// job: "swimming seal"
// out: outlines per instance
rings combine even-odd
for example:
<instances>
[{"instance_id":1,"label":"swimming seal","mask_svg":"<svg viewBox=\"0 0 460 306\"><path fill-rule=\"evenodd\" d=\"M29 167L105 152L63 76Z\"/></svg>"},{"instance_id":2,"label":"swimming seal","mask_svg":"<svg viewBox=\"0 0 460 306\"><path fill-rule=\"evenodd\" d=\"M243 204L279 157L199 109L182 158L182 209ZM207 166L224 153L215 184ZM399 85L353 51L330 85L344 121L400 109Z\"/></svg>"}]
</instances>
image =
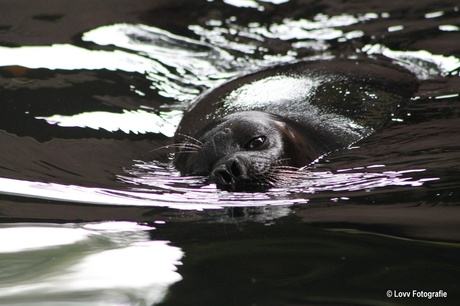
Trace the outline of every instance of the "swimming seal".
<instances>
[{"instance_id":1,"label":"swimming seal","mask_svg":"<svg viewBox=\"0 0 460 306\"><path fill-rule=\"evenodd\" d=\"M278 185L286 175L301 167L309 164L322 155L335 150L346 147L382 128L391 120L392 113L412 96L419 85L414 75L403 68L384 60L367 59L363 60L333 59L335 60L305 61L272 67L236 78L202 95L194 102L181 120L174 139L176 149L174 164L183 176L206 176L221 189L236 191L259 190Z\"/></svg>"}]
</instances>

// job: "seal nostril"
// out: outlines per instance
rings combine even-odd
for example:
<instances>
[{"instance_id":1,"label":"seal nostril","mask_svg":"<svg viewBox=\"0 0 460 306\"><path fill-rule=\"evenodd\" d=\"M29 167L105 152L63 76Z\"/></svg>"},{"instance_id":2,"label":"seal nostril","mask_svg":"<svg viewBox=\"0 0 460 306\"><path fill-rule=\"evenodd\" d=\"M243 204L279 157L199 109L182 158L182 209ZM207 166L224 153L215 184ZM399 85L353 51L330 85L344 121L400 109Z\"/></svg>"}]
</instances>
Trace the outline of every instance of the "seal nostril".
<instances>
[{"instance_id":1,"label":"seal nostril","mask_svg":"<svg viewBox=\"0 0 460 306\"><path fill-rule=\"evenodd\" d=\"M237 161L233 161L230 167L230 171L233 175L236 178L240 177L242 174L240 167Z\"/></svg>"},{"instance_id":2,"label":"seal nostril","mask_svg":"<svg viewBox=\"0 0 460 306\"><path fill-rule=\"evenodd\" d=\"M216 174L220 176L222 179L222 183L224 183L231 184L233 180L231 174L224 170L221 170L216 173Z\"/></svg>"},{"instance_id":3,"label":"seal nostril","mask_svg":"<svg viewBox=\"0 0 460 306\"><path fill-rule=\"evenodd\" d=\"M232 184L233 180L232 176L231 175L228 171L221 169L223 170L214 171L213 176L216 178L217 182L223 185L227 185Z\"/></svg>"}]
</instances>

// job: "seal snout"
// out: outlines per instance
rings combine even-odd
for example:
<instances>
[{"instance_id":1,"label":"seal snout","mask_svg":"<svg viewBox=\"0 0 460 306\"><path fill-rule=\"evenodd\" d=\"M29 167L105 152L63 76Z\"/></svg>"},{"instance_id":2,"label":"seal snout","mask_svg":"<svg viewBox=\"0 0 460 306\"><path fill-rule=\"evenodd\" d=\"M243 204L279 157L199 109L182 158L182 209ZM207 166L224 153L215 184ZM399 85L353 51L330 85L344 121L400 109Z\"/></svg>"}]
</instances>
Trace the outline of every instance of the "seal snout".
<instances>
[{"instance_id":1,"label":"seal snout","mask_svg":"<svg viewBox=\"0 0 460 306\"><path fill-rule=\"evenodd\" d=\"M226 161L216 166L211 173L209 177L211 182L215 183L220 187L227 189L235 189L237 184L243 180L247 177L247 167L239 159L235 158Z\"/></svg>"}]
</instances>

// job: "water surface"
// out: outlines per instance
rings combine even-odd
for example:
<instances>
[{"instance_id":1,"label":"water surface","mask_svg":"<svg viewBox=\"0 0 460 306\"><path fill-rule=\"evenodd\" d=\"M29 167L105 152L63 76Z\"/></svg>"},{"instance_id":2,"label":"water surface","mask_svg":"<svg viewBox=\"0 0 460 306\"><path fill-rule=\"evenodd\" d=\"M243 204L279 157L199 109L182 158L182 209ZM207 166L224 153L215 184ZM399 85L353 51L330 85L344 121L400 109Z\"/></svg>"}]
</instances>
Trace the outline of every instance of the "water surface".
<instances>
[{"instance_id":1,"label":"water surface","mask_svg":"<svg viewBox=\"0 0 460 306\"><path fill-rule=\"evenodd\" d=\"M365 2L333 3L326 1L157 1L96 1L79 5L67 1L51 6L45 1L5 1L0 4L0 153L0 234L2 241L1 304L81 304L148 305L162 303L173 305L216 305L381 304L455 303L459 298L458 243L460 235L459 181L460 163L460 89L459 6L455 1L404 3ZM357 56L364 57L386 57L414 72L421 81L418 93L395 115L390 127L350 147L325 156L303 171L306 179L262 193L236 193L221 191L197 177L182 178L170 164L173 152L166 149L186 107L200 94L238 75L283 62ZM399 299L385 297L387 290L406 290L447 291L448 299L407 298ZM99 271L91 262L108 258L120 263L109 271ZM117 223L115 234L103 226ZM122 221L130 222L128 239ZM157 282L158 269L168 274ZM116 275L127 277L117 283ZM51 239L41 244L42 237Z\"/></svg>"}]
</instances>

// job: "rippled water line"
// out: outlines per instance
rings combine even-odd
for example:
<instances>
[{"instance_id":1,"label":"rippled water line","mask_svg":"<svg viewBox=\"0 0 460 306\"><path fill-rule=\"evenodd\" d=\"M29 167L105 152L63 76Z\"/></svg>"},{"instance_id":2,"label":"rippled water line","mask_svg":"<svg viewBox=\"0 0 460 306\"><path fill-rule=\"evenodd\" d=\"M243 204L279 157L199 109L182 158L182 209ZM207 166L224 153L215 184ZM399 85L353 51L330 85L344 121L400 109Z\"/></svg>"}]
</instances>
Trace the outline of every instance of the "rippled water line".
<instances>
[{"instance_id":1,"label":"rippled water line","mask_svg":"<svg viewBox=\"0 0 460 306\"><path fill-rule=\"evenodd\" d=\"M185 210L220 209L224 207L235 206L289 205L308 202L308 200L282 199L274 199L269 195L262 193L257 193L253 194L247 193L230 193L222 192L214 188L205 188L197 190L182 188L174 188L172 193L167 192L167 190L161 191L149 189L119 190L71 185L64 185L53 183L34 182L19 180L0 178L0 193L10 195L60 201L90 204L105 205L137 206L154 207L166 207L174 209Z\"/></svg>"},{"instance_id":2,"label":"rippled water line","mask_svg":"<svg viewBox=\"0 0 460 306\"><path fill-rule=\"evenodd\" d=\"M207 205L201 201L197 203L186 202L186 199L178 197L178 194L165 197L164 193L155 193L151 190L147 193L142 194L134 192L125 192L102 188L90 187L85 187L74 185L64 185L53 183L33 182L29 181L0 178L0 192L9 195L37 198L51 200L93 204L108 205L139 206L165 206L177 209L188 209L192 210L211 209L220 208L217 206ZM174 201L168 202L168 200L177 200L176 204Z\"/></svg>"},{"instance_id":3,"label":"rippled water line","mask_svg":"<svg viewBox=\"0 0 460 306\"><path fill-rule=\"evenodd\" d=\"M35 250L50 247L69 245L83 241L88 238L89 233L82 229L61 228L57 232L55 228L45 227L41 227L25 226L23 227L0 228L0 241L2 241L0 248L0 254L5 253L10 253Z\"/></svg>"},{"instance_id":4,"label":"rippled water line","mask_svg":"<svg viewBox=\"0 0 460 306\"><path fill-rule=\"evenodd\" d=\"M113 51L107 51L89 50L75 46L66 44L56 44L49 46L0 47L0 66L8 66L17 65L33 69L41 68L71 70L80 69L97 70L102 69L144 73L148 71L157 71L161 69L161 65L152 60L142 56L117 50Z\"/></svg>"},{"instance_id":5,"label":"rippled water line","mask_svg":"<svg viewBox=\"0 0 460 306\"><path fill-rule=\"evenodd\" d=\"M137 134L156 133L160 133L168 137L173 137L179 123L182 117L183 112L174 110L167 112L162 112L158 115L152 112L141 110L136 110L132 111L124 110L123 113L119 113L103 112L99 111L95 112L86 112L70 116L56 115L48 117L36 117L36 119L41 119L46 120L51 126L55 124L62 127L81 127L83 128L102 129L113 132L118 131L122 131L128 134L131 132Z\"/></svg>"},{"instance_id":6,"label":"rippled water line","mask_svg":"<svg viewBox=\"0 0 460 306\"><path fill-rule=\"evenodd\" d=\"M134 54L119 50L111 51L92 51L69 45L12 48L0 47L0 65L21 65L32 68L42 67L52 69L98 69L121 70L144 73L148 71L148 76L161 95L179 100L192 100L199 92L192 88L198 86L212 87L218 79L226 79L237 73L225 71L215 64L234 62L232 57L217 47L184 37L178 36L157 28L140 25L117 24L96 29L84 34L83 39L102 45L113 44L124 49L139 52ZM111 116L121 116L119 120L99 120L101 113L84 113L74 116L63 116L58 114L54 116L36 119L44 119L51 124L62 126L101 128L111 131L120 130L127 132L142 133L150 132L163 134L169 137L173 135L178 122L167 122L160 116L140 110L118 114L106 113ZM448 57L431 54L425 51L393 51L381 45L367 45L362 50L369 54L379 53L398 60L424 79L434 75L445 74L460 68L460 60L452 56ZM317 23L329 23L335 26L356 23L359 19L335 18L319 16ZM164 63L182 71L180 77L167 68ZM250 26L251 31L260 30L261 26ZM176 52L178 57L170 56L170 52ZM373 18L376 16L370 15L359 18ZM209 33L199 33L210 38ZM36 56L40 57L40 61L33 60ZM80 60L69 60L69 56ZM180 84L185 80L189 85ZM301 28L307 26L293 25ZM273 37L280 39L279 34ZM97 120L89 120L94 116ZM118 126L112 126L116 121ZM140 36L144 39L135 39ZM316 23L312 28L317 28ZM214 57L217 61L210 60Z\"/></svg>"},{"instance_id":7,"label":"rippled water line","mask_svg":"<svg viewBox=\"0 0 460 306\"><path fill-rule=\"evenodd\" d=\"M67 44L56 44L48 46L0 47L0 66L12 66L16 65L34 69L38 68L72 70L84 69L93 70L107 69L148 74L148 78L159 93L167 97L171 97L179 101L187 101L196 97L200 92L195 87L213 87L216 83L229 78L242 71L249 65L243 61L239 61L220 48L185 37L176 35L160 29L143 25L116 24L95 29L84 34L82 39L101 45L111 45L124 49L111 51L97 50L90 50Z\"/></svg>"},{"instance_id":8,"label":"rippled water line","mask_svg":"<svg viewBox=\"0 0 460 306\"><path fill-rule=\"evenodd\" d=\"M176 35L157 28L139 24L114 24L116 25L104 26L87 32L82 36L83 40L92 42L102 46L111 45L128 50L134 51L139 54L155 60L162 64L163 69L158 77L155 70L150 70L149 77L154 81L154 85L160 85L159 89L168 82L161 81L161 75L166 76L169 81L177 85L182 93L182 87L187 88L182 82L189 85L188 90L190 90L190 86L198 86L211 87L215 85L216 80L228 79L243 70L247 63L243 65L226 51L216 46L185 37ZM173 97L179 100L187 100L191 97L182 98L178 96ZM177 72L171 72L168 68L175 68Z\"/></svg>"},{"instance_id":9,"label":"rippled water line","mask_svg":"<svg viewBox=\"0 0 460 306\"><path fill-rule=\"evenodd\" d=\"M153 305L163 300L170 285L181 280L182 276L177 271L177 266L182 265L181 260L184 254L180 248L171 245L166 241L152 241L148 233L153 227L130 222L104 222L98 223L57 225L53 224L0 224L0 235L2 242L0 249L0 288L0 302L3 306L11 301L17 305Z\"/></svg>"},{"instance_id":10,"label":"rippled water line","mask_svg":"<svg viewBox=\"0 0 460 306\"><path fill-rule=\"evenodd\" d=\"M441 75L447 75L460 69L460 59L454 56L446 56L438 54L432 54L429 52L424 50L414 51L402 51L392 50L382 45L379 44L375 45L367 45L362 48L363 52L371 55L374 54L381 54L389 58L396 59L399 63L415 73L420 79L428 79L434 76Z\"/></svg>"},{"instance_id":11,"label":"rippled water line","mask_svg":"<svg viewBox=\"0 0 460 306\"><path fill-rule=\"evenodd\" d=\"M336 173L328 172L311 172L302 169L288 184L289 188L287 192L285 188L274 188L257 196L251 193L224 192L217 189L214 184L206 185L205 179L198 177L181 177L172 169L166 166L162 167L155 164L140 163L133 169L125 171L131 175L118 177L128 184L133 184L137 186L149 186L157 189L168 190L173 193L180 192L192 199L200 198L209 200L218 205L241 205L240 203L231 203L236 200L245 201L241 204L248 206L253 205L253 200L257 198L256 205L267 204L273 204L266 201L273 198L278 199L280 204L288 205L291 200L282 198L294 194L304 194L306 202L308 202L308 194L313 194L330 191L339 192L366 190L391 186L405 186L420 187L426 182L438 180L435 176L415 179L408 175L424 172L424 169L417 169L396 171L368 172L359 171L355 168L340 170ZM379 168L384 168L384 165L373 165L359 168L363 170ZM145 192L145 187L135 189L140 192ZM187 187L183 184L194 185L198 187Z\"/></svg>"},{"instance_id":12,"label":"rippled water line","mask_svg":"<svg viewBox=\"0 0 460 306\"><path fill-rule=\"evenodd\" d=\"M206 185L200 188L184 187L179 187L175 184L180 180L183 185L189 178L174 178L169 180L167 176L159 180L157 175L150 173L144 175L138 174L137 178L124 177L126 183L146 185L157 189L137 187L130 190L119 190L50 183L23 181L4 178L0 178L0 192L10 195L38 198L52 200L104 205L143 206L168 207L173 209L192 210L215 209L239 206L245 207L271 205L289 205L309 202L308 197L302 198L289 198L289 195L298 193L307 195L327 191L342 192L364 190L393 186L405 186L420 187L426 182L437 180L440 178L428 178L414 179L405 175L425 171L421 169L399 171L387 171L380 173L341 173L333 174L328 172L324 173L319 172L306 173L304 182L299 181L298 177L287 193L284 189L276 189L263 193L229 192L219 190L213 185Z\"/></svg>"},{"instance_id":13,"label":"rippled water line","mask_svg":"<svg viewBox=\"0 0 460 306\"><path fill-rule=\"evenodd\" d=\"M196 96L197 92L193 90L193 86L211 86L217 81L213 78L225 79L234 74L229 68L244 68L244 64L231 67L234 57L218 47L173 34L163 30L142 25L117 24L94 29L84 34L84 40L103 45L110 44L125 50L105 51L92 51L68 45L57 45L42 47L0 48L0 52L22 51L17 53L11 53L10 63L27 63L28 58L33 58L30 53L38 50L45 51L57 51L52 58L61 58L56 54L69 52L74 57L79 54L85 54L83 62L66 60L65 64L77 65L72 68L47 60L43 61L45 68L64 66L55 69L109 69L99 62L99 55L112 55L114 63L110 62L112 69L149 73L149 78L161 93L175 98L190 99ZM188 209L200 209L207 206L202 203L213 202L212 209L224 205L235 205L235 200L248 201L248 205L263 205L264 200L273 203L269 199L246 195L238 196L216 190L212 185L200 188L178 187L178 183L183 186L188 183L187 179L166 177L160 181L154 172L150 175L138 177L136 184L158 187L158 191L144 190L124 191L32 182L23 181L23 186L34 185L30 191L42 198L47 198L37 189L50 189L52 199L90 203L123 205L172 206L176 205L182 209L187 209L181 206L185 204ZM308 194L323 191L338 191L357 190L395 185L404 185L420 186L423 182L414 181L409 178L399 178L403 173L391 174L376 174L356 173L351 175L333 174L330 179L324 174L317 174L314 178L308 177L294 189L305 187L300 193ZM438 69L436 73L445 69L455 69L459 59L451 57L435 57L426 52L398 52L392 56L411 62L423 61L434 64L422 73L432 73L432 66ZM342 26L358 22L349 16L323 16L317 17L313 29L322 29L321 25ZM370 54L391 50L378 46L366 46L364 50ZM252 25L248 32L259 35L262 41L268 34L258 33L261 25ZM290 24L305 29L313 27L308 23L290 20ZM62 117L56 118L54 123L66 125L64 121L74 119ZM281 32L272 38L281 39ZM176 52L177 58L170 56L171 52ZM170 71L171 66L177 69L174 73ZM172 135L172 129L169 130L165 135ZM365 18L378 18L373 14ZM118 60L114 55L123 55ZM122 129L132 130L130 126ZM70 193L70 196L58 194ZM52 123L53 117L47 119ZM18 192L13 189L12 193Z\"/></svg>"}]
</instances>

